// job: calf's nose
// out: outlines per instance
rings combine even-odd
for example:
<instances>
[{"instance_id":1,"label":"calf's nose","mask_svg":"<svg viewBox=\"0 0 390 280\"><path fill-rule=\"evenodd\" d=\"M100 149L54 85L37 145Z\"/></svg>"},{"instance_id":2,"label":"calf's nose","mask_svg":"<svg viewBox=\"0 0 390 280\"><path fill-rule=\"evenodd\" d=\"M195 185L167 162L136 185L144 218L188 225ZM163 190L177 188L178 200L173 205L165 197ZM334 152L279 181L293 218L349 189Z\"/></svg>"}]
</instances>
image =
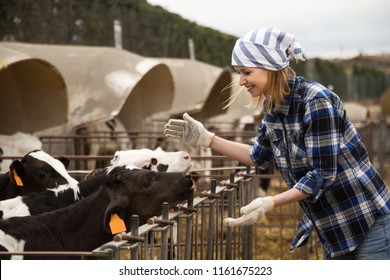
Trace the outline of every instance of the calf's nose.
<instances>
[{"instance_id":1,"label":"calf's nose","mask_svg":"<svg viewBox=\"0 0 390 280\"><path fill-rule=\"evenodd\" d=\"M183 152L182 158L186 161L191 161L191 157L187 152Z\"/></svg>"}]
</instances>

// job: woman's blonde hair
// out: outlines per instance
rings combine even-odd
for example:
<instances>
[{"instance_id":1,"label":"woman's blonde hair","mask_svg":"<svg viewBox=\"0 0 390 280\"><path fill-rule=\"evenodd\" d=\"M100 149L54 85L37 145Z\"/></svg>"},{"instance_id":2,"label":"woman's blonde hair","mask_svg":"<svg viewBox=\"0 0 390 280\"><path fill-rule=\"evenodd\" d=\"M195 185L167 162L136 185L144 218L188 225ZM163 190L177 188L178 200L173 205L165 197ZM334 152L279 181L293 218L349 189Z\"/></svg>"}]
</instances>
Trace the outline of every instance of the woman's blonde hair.
<instances>
[{"instance_id":1,"label":"woman's blonde hair","mask_svg":"<svg viewBox=\"0 0 390 280\"><path fill-rule=\"evenodd\" d=\"M268 80L267 91L264 95L256 97L251 97L249 104L245 107L251 108L255 108L258 106L262 106L265 97L267 99L266 108L262 108L266 113L271 114L273 110L277 110L280 106L285 97L290 94L290 89L288 85L288 79L295 75L295 73L293 69L289 67L287 67L279 71L267 71L268 75ZM244 91L245 87L241 87L239 91L235 93L226 100L227 105L224 106L224 109L230 106ZM231 83L227 88L232 87Z\"/></svg>"}]
</instances>

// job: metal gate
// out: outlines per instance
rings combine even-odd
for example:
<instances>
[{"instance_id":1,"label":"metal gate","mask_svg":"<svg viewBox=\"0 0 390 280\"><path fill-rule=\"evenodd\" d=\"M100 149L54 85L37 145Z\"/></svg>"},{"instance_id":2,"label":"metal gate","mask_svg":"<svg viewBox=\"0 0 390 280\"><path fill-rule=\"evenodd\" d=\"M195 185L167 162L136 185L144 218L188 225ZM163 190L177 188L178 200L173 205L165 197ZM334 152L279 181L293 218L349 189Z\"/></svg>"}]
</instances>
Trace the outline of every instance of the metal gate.
<instances>
[{"instance_id":1,"label":"metal gate","mask_svg":"<svg viewBox=\"0 0 390 280\"><path fill-rule=\"evenodd\" d=\"M320 259L320 246L316 238L306 247L297 250L293 253L289 252L289 244L283 240L287 239L291 242L295 229L300 219L300 210L298 206L278 209L268 215L266 223L259 222L253 226L230 228L223 226L223 220L227 217L238 217L240 207L247 204L254 198L256 185L253 178L269 176L276 182L277 187L285 188L279 175L254 175L253 172L246 171L237 174L231 173L230 178L219 183L213 178L210 183L210 189L202 192L194 198L190 198L187 203L175 207L172 212L168 209L168 205L162 205L162 216L150 218L147 224L138 226L138 216L132 216L132 224L130 232L116 235L112 241L93 250L93 255L98 258L109 259L124 259L147 260L155 259L202 260L225 260L238 259L242 260L255 259ZM261 245L268 244L270 239L274 246L267 245L263 249L259 248L257 242Z\"/></svg>"}]
</instances>

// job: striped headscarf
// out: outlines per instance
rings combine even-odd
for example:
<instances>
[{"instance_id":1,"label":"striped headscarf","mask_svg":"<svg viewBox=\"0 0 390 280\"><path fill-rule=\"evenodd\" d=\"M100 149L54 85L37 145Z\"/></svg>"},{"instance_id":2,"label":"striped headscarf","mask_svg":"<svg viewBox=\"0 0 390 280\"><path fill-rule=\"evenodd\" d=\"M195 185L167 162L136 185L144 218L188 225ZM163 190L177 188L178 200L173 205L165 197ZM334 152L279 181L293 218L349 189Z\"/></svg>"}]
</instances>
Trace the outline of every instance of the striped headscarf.
<instances>
[{"instance_id":1,"label":"striped headscarf","mask_svg":"<svg viewBox=\"0 0 390 280\"><path fill-rule=\"evenodd\" d=\"M288 66L291 58L304 61L304 60L300 44L295 41L295 36L274 28L263 28L248 32L245 36L237 40L232 52L232 65L234 66L253 67L266 69L274 71L278 71Z\"/></svg>"}]
</instances>

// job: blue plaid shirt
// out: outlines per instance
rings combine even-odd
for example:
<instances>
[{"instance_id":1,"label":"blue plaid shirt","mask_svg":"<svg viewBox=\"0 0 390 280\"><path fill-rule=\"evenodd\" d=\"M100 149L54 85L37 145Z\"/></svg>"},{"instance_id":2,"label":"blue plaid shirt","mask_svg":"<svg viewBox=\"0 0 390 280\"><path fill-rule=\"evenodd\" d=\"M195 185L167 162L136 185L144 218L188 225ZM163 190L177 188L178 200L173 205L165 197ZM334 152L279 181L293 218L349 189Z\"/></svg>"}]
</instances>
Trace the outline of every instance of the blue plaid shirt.
<instances>
[{"instance_id":1,"label":"blue plaid shirt","mask_svg":"<svg viewBox=\"0 0 390 280\"><path fill-rule=\"evenodd\" d=\"M341 101L337 95L320 84L306 80L302 77L296 76L289 82L291 93L283 102L280 108L271 115L264 112L263 122L259 128L255 144L251 147L250 154L255 164L265 168L273 157L282 176L287 184L288 188L294 188L312 196L299 203L304 213L292 242L291 250L305 244L313 229L316 229L319 238L327 254L333 257L353 251L362 241L377 217L390 211L390 193L386 185L369 160L368 154L360 136L346 114Z\"/></svg>"}]
</instances>

